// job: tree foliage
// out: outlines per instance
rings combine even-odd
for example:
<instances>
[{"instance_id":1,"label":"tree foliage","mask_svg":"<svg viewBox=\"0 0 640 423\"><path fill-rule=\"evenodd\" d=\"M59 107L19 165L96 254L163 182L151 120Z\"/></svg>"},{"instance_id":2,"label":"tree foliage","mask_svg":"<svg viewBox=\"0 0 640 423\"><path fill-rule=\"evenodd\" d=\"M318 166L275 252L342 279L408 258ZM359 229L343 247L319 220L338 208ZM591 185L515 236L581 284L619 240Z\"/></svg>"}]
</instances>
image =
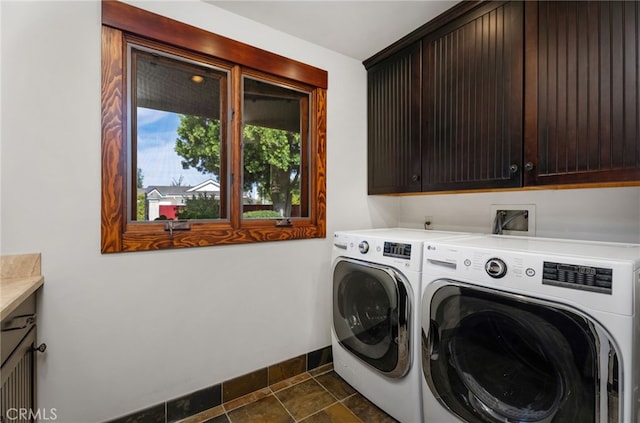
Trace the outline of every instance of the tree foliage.
<instances>
[{"instance_id":1,"label":"tree foliage","mask_svg":"<svg viewBox=\"0 0 640 423\"><path fill-rule=\"evenodd\" d=\"M180 123L177 130L178 136L176 140L175 150L178 155L182 157L181 163L184 169L193 168L203 173L213 173L219 182L220 168L221 141L220 134L220 121L208 118L188 115L180 115Z\"/></svg>"},{"instance_id":2,"label":"tree foliage","mask_svg":"<svg viewBox=\"0 0 640 423\"><path fill-rule=\"evenodd\" d=\"M220 217L220 209L219 200L212 195L208 195L207 193L201 193L197 196L193 196L185 200L185 207L180 209L176 215L178 219L216 219Z\"/></svg>"},{"instance_id":3,"label":"tree foliage","mask_svg":"<svg viewBox=\"0 0 640 423\"><path fill-rule=\"evenodd\" d=\"M282 210L284 216L290 216L293 193L299 193L300 163L300 135L287 131L248 125L244 127L243 139L244 185L245 191L249 191L255 183L261 196L270 200L276 211Z\"/></svg>"},{"instance_id":4,"label":"tree foliage","mask_svg":"<svg viewBox=\"0 0 640 423\"><path fill-rule=\"evenodd\" d=\"M243 213L243 217L251 219L251 218L256 219L254 218L272 219L281 217L279 213L275 211L271 210L254 210L252 211L247 211Z\"/></svg>"},{"instance_id":5,"label":"tree foliage","mask_svg":"<svg viewBox=\"0 0 640 423\"><path fill-rule=\"evenodd\" d=\"M146 214L146 201L145 194L141 193L142 194L137 194L137 211L136 213L138 222L139 221L143 221L147 219Z\"/></svg>"},{"instance_id":6,"label":"tree foliage","mask_svg":"<svg viewBox=\"0 0 640 423\"><path fill-rule=\"evenodd\" d=\"M136 180L137 180L136 184L137 188L143 188L144 182L144 177L142 169L138 167L137 170Z\"/></svg>"},{"instance_id":7,"label":"tree foliage","mask_svg":"<svg viewBox=\"0 0 640 423\"><path fill-rule=\"evenodd\" d=\"M300 169L300 134L287 131L250 125L245 125L243 132L243 161L244 165L243 184L244 191L249 192L256 188L261 197L271 202L275 211L282 211L283 216L290 216L292 200L299 197ZM182 157L182 166L186 169L191 167L203 173L212 173L219 182L220 174L221 150L220 124L218 120L200 117L181 115L175 149L176 153Z\"/></svg>"}]
</instances>

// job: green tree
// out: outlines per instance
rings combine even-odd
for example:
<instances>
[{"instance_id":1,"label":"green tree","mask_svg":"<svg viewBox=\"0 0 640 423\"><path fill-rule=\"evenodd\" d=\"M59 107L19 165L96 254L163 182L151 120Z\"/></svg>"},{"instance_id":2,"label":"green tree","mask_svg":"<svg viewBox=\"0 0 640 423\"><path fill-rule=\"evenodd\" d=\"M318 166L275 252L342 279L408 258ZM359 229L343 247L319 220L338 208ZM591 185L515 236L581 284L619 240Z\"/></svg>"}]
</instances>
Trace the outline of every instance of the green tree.
<instances>
[{"instance_id":1,"label":"green tree","mask_svg":"<svg viewBox=\"0 0 640 423\"><path fill-rule=\"evenodd\" d=\"M250 125L245 125L243 133L243 160L244 164L243 187L245 191L250 191L255 186L262 197L270 201L276 211L282 210L284 216L290 216L294 197L299 199L300 167L300 134L288 131ZM181 115L175 149L176 153L182 157L182 166L186 169L190 167L204 173L212 173L219 182L220 170L220 121L208 118Z\"/></svg>"},{"instance_id":2,"label":"green tree","mask_svg":"<svg viewBox=\"0 0 640 423\"><path fill-rule=\"evenodd\" d=\"M299 134L287 131L250 125L245 125L243 135L244 189L249 192L255 183L258 188L259 194L265 198L270 199L276 212L282 210L284 216L290 216L293 196L295 192L299 194L300 162L300 138Z\"/></svg>"},{"instance_id":3,"label":"green tree","mask_svg":"<svg viewBox=\"0 0 640 423\"><path fill-rule=\"evenodd\" d=\"M177 130L178 136L174 150L183 159L181 162L183 169L194 168L200 172L205 173L212 173L219 182L220 168L220 154L221 150L220 133L220 121L208 118L188 115L180 115L180 123Z\"/></svg>"},{"instance_id":4,"label":"green tree","mask_svg":"<svg viewBox=\"0 0 640 423\"><path fill-rule=\"evenodd\" d=\"M141 221L146 220L146 198L145 194L137 194L137 205L136 220ZM139 189L143 188L143 181L144 177L143 172L141 168L137 168L136 183L136 187Z\"/></svg>"},{"instance_id":5,"label":"green tree","mask_svg":"<svg viewBox=\"0 0 640 423\"><path fill-rule=\"evenodd\" d=\"M137 168L137 185L136 183L137 188L143 188L143 181L144 177L143 172L141 168Z\"/></svg>"},{"instance_id":6,"label":"green tree","mask_svg":"<svg viewBox=\"0 0 640 423\"><path fill-rule=\"evenodd\" d=\"M137 194L137 219L138 221L142 221L146 220L146 198L145 194L141 193L143 194Z\"/></svg>"},{"instance_id":7,"label":"green tree","mask_svg":"<svg viewBox=\"0 0 640 423\"><path fill-rule=\"evenodd\" d=\"M220 217L219 202L213 195L209 195L206 193L201 193L197 196L193 196L185 200L185 207L179 210L176 215L178 219L216 219Z\"/></svg>"}]
</instances>

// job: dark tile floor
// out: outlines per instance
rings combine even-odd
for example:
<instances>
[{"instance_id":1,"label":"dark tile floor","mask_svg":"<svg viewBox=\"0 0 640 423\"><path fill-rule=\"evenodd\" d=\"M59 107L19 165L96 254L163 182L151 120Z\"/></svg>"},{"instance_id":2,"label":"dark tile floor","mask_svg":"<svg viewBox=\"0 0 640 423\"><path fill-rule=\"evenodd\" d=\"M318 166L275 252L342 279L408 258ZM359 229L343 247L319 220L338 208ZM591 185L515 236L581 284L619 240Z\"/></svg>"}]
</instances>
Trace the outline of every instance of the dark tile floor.
<instances>
[{"instance_id":1,"label":"dark tile floor","mask_svg":"<svg viewBox=\"0 0 640 423\"><path fill-rule=\"evenodd\" d=\"M397 422L357 392L333 371L332 365L330 364L310 372L306 372L201 413L180 421L180 423L342 423L392 423Z\"/></svg>"}]
</instances>

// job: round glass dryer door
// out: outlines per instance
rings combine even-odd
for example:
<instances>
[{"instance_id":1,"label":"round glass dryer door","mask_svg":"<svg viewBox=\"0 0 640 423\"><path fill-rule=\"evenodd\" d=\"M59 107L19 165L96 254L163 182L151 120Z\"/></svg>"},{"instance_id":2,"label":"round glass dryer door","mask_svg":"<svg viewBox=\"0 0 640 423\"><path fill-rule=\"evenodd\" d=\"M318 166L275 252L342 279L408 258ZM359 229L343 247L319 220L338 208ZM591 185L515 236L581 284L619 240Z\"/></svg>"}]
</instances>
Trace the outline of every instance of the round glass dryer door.
<instances>
[{"instance_id":1,"label":"round glass dryer door","mask_svg":"<svg viewBox=\"0 0 640 423\"><path fill-rule=\"evenodd\" d=\"M475 288L451 282L436 290L429 300L429 311L422 315L423 335L423 374L432 393L448 409L466 422L597 422L600 378L598 351L607 354L612 372L617 368L617 357L612 341L605 339L595 323L571 311L555 307L547 303L523 300L521 296L512 296L480 288Z\"/></svg>"},{"instance_id":2,"label":"round glass dryer door","mask_svg":"<svg viewBox=\"0 0 640 423\"><path fill-rule=\"evenodd\" d=\"M388 376L401 378L408 370L410 365L408 327L409 306L406 281L398 272L391 268L354 260L342 259L335 265L333 273L333 327L340 344L363 361Z\"/></svg>"}]
</instances>

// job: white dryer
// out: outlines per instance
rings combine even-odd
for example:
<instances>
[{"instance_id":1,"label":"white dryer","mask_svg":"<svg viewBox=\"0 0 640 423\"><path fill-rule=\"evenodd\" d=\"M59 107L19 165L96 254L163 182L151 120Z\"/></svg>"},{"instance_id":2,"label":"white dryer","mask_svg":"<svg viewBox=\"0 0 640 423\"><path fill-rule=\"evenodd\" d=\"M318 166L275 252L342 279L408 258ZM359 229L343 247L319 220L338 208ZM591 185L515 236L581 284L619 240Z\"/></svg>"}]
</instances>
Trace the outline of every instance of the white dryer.
<instances>
[{"instance_id":1,"label":"white dryer","mask_svg":"<svg viewBox=\"0 0 640 423\"><path fill-rule=\"evenodd\" d=\"M640 327L638 319L640 308L640 245L486 235L451 241L430 241L425 244L423 257L422 332L422 381L424 421L428 423L465 422L523 422L640 423Z\"/></svg>"},{"instance_id":2,"label":"white dryer","mask_svg":"<svg viewBox=\"0 0 640 423\"><path fill-rule=\"evenodd\" d=\"M420 324L419 303L421 288L422 249L425 241L465 236L461 233L404 229L375 229L335 233L332 262L333 295L332 300L332 344L334 368L339 375L372 402L402 423L422 422L422 413L420 387Z\"/></svg>"}]
</instances>

